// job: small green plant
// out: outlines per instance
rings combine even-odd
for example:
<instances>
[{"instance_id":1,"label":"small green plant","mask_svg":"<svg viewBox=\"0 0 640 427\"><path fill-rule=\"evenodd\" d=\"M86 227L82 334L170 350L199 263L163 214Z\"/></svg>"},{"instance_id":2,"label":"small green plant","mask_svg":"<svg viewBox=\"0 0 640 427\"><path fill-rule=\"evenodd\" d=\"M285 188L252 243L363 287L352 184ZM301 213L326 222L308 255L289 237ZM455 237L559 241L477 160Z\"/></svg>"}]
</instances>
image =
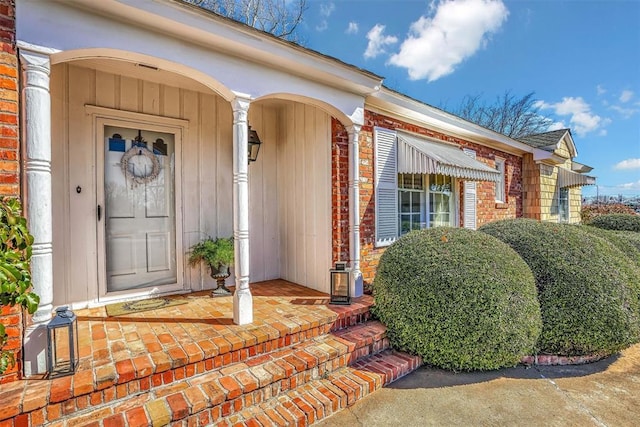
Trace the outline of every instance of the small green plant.
<instances>
[{"instance_id":1,"label":"small green plant","mask_svg":"<svg viewBox=\"0 0 640 427\"><path fill-rule=\"evenodd\" d=\"M622 231L640 232L640 215L632 214L607 214L598 216L592 219L588 225L604 229Z\"/></svg>"},{"instance_id":2,"label":"small green plant","mask_svg":"<svg viewBox=\"0 0 640 427\"><path fill-rule=\"evenodd\" d=\"M222 267L231 265L234 261L234 253L233 238L215 238L209 237L190 247L189 255L189 265L194 266L201 262L205 263L213 269L218 270Z\"/></svg>"},{"instance_id":3,"label":"small green plant","mask_svg":"<svg viewBox=\"0 0 640 427\"><path fill-rule=\"evenodd\" d=\"M524 355L532 354L542 326L541 316L533 275L522 259L509 246L486 234L470 230L444 227L409 232L385 250L380 260L373 286L375 300L374 313L386 326L391 344L396 348L421 356L425 363L454 371L467 370L487 370L516 365Z\"/></svg>"},{"instance_id":4,"label":"small green plant","mask_svg":"<svg viewBox=\"0 0 640 427\"><path fill-rule=\"evenodd\" d=\"M21 216L21 207L18 199L4 198L0 202L0 307L18 305L24 308L31 314L36 311L39 303L39 297L34 293L30 291L31 286L30 263L33 239L28 230L25 218ZM15 365L14 352L2 350L8 339L5 326L0 323L0 374L5 372L8 368Z\"/></svg>"}]
</instances>

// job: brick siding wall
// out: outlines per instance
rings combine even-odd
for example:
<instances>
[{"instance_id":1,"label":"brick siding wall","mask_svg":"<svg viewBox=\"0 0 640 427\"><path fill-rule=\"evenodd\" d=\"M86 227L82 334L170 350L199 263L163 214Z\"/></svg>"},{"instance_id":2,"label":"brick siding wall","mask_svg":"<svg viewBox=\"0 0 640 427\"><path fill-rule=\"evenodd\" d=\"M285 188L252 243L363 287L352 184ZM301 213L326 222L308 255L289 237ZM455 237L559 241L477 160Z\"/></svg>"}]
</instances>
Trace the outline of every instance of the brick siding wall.
<instances>
[{"instance_id":1,"label":"brick siding wall","mask_svg":"<svg viewBox=\"0 0 640 427\"><path fill-rule=\"evenodd\" d=\"M15 0L0 0L0 197L5 196L20 197L20 179L18 111L18 67L15 40ZM22 326L22 314L19 308L0 307L0 321L6 328L9 339L3 349L13 351L18 363L0 376L0 384L13 381L19 378L21 370Z\"/></svg>"},{"instance_id":2,"label":"brick siding wall","mask_svg":"<svg viewBox=\"0 0 640 427\"><path fill-rule=\"evenodd\" d=\"M495 200L495 184L490 182L479 182L477 186L477 223L478 227L489 222L501 219L519 217L523 215L522 184L522 158L454 137L423 127L401 121L375 112L365 111L365 122L360 134L360 177L361 245L361 268L365 285L365 290L368 291L374 278L379 259L385 248L375 248L375 207L374 184L374 157L373 130L375 126L397 130L402 130L453 143L475 150L478 160L494 168L496 156L505 160L505 172L507 201L497 204ZM462 223L463 200L461 195L458 202L460 207L460 223Z\"/></svg>"}]
</instances>

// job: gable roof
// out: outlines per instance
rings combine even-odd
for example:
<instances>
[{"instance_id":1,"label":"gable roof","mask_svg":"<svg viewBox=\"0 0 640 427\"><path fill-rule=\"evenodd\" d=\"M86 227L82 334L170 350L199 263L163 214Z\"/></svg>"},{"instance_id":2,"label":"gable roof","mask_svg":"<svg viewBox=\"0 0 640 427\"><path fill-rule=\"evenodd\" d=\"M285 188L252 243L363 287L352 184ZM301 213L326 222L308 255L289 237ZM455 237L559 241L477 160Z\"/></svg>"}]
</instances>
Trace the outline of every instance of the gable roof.
<instances>
[{"instance_id":1,"label":"gable roof","mask_svg":"<svg viewBox=\"0 0 640 427\"><path fill-rule=\"evenodd\" d=\"M567 132L571 135L570 129L564 128L566 129L562 129L536 134L534 134L518 138L522 142L532 147L545 149L548 151L554 151L554 150L558 144L564 137Z\"/></svg>"}]
</instances>

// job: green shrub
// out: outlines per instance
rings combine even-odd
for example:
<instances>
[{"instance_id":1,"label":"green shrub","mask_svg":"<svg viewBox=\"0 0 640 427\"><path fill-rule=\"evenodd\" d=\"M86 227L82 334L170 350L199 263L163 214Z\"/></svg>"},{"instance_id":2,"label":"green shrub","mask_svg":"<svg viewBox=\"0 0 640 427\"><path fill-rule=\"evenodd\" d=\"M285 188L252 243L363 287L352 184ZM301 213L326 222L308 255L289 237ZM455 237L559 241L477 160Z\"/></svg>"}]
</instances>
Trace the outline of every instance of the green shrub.
<instances>
[{"instance_id":1,"label":"green shrub","mask_svg":"<svg viewBox=\"0 0 640 427\"><path fill-rule=\"evenodd\" d=\"M28 231L25 218L21 216L21 207L18 200L6 197L0 200L0 307L19 305L26 309L31 315L36 311L39 303L39 297L31 291L30 261L32 252L33 238ZM4 373L7 369L15 364L14 351L2 350L9 337L4 326L0 322L0 374Z\"/></svg>"},{"instance_id":2,"label":"green shrub","mask_svg":"<svg viewBox=\"0 0 640 427\"><path fill-rule=\"evenodd\" d=\"M519 219L499 221L485 225L479 229L507 243L519 253L533 271L538 289L538 296L542 312L543 327L538 344L539 352L564 355L612 354L626 347L637 340L640 326L638 320L639 311L637 285L640 280L635 264L611 243L576 226L538 222L533 220Z\"/></svg>"},{"instance_id":3,"label":"green shrub","mask_svg":"<svg viewBox=\"0 0 640 427\"><path fill-rule=\"evenodd\" d=\"M506 245L491 236L465 229L436 228L408 233L390 246L381 257L373 287L375 302L374 313L386 325L391 344L396 348L420 355L426 363L446 369L459 370L488 370L517 364L523 355L532 353L541 328L540 308L537 299L534 279L527 266L517 254Z\"/></svg>"},{"instance_id":4,"label":"green shrub","mask_svg":"<svg viewBox=\"0 0 640 427\"><path fill-rule=\"evenodd\" d=\"M635 214L608 214L598 216L592 219L588 225L603 229L612 230L625 231L640 232L640 216Z\"/></svg>"},{"instance_id":5,"label":"green shrub","mask_svg":"<svg viewBox=\"0 0 640 427\"><path fill-rule=\"evenodd\" d=\"M615 246L630 259L635 262L637 267L640 268L640 233L634 233L622 231L607 230L605 229L589 226L579 226L584 230L590 233L605 239Z\"/></svg>"},{"instance_id":6,"label":"green shrub","mask_svg":"<svg viewBox=\"0 0 640 427\"><path fill-rule=\"evenodd\" d=\"M583 224L588 224L596 217L601 215L612 214L635 214L634 210L630 207L620 203L615 203L611 204L593 204L582 206L581 213L581 219Z\"/></svg>"},{"instance_id":7,"label":"green shrub","mask_svg":"<svg viewBox=\"0 0 640 427\"><path fill-rule=\"evenodd\" d=\"M613 233L620 236L631 245L633 245L639 252L640 250L640 233L629 232L623 231L614 231Z\"/></svg>"}]
</instances>

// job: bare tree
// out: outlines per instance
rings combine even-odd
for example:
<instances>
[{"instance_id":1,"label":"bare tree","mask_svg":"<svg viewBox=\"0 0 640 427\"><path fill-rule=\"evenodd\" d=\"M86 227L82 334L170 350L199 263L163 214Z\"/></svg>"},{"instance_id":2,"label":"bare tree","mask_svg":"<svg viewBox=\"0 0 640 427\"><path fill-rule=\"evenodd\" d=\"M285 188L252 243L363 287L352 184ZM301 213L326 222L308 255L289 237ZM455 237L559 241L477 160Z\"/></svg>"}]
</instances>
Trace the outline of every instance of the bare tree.
<instances>
[{"instance_id":1,"label":"bare tree","mask_svg":"<svg viewBox=\"0 0 640 427\"><path fill-rule=\"evenodd\" d=\"M552 122L550 118L542 115L534 97L534 91L519 98L508 90L502 95L497 97L495 102L489 105L482 101L481 95L469 95L464 98L458 108L448 111L465 119L510 137L519 138L524 136L547 131Z\"/></svg>"},{"instance_id":2,"label":"bare tree","mask_svg":"<svg viewBox=\"0 0 640 427\"><path fill-rule=\"evenodd\" d=\"M292 41L301 41L296 31L299 25L303 20L303 14L307 8L306 0L183 0L188 2L256 28L270 33L280 38Z\"/></svg>"}]
</instances>

